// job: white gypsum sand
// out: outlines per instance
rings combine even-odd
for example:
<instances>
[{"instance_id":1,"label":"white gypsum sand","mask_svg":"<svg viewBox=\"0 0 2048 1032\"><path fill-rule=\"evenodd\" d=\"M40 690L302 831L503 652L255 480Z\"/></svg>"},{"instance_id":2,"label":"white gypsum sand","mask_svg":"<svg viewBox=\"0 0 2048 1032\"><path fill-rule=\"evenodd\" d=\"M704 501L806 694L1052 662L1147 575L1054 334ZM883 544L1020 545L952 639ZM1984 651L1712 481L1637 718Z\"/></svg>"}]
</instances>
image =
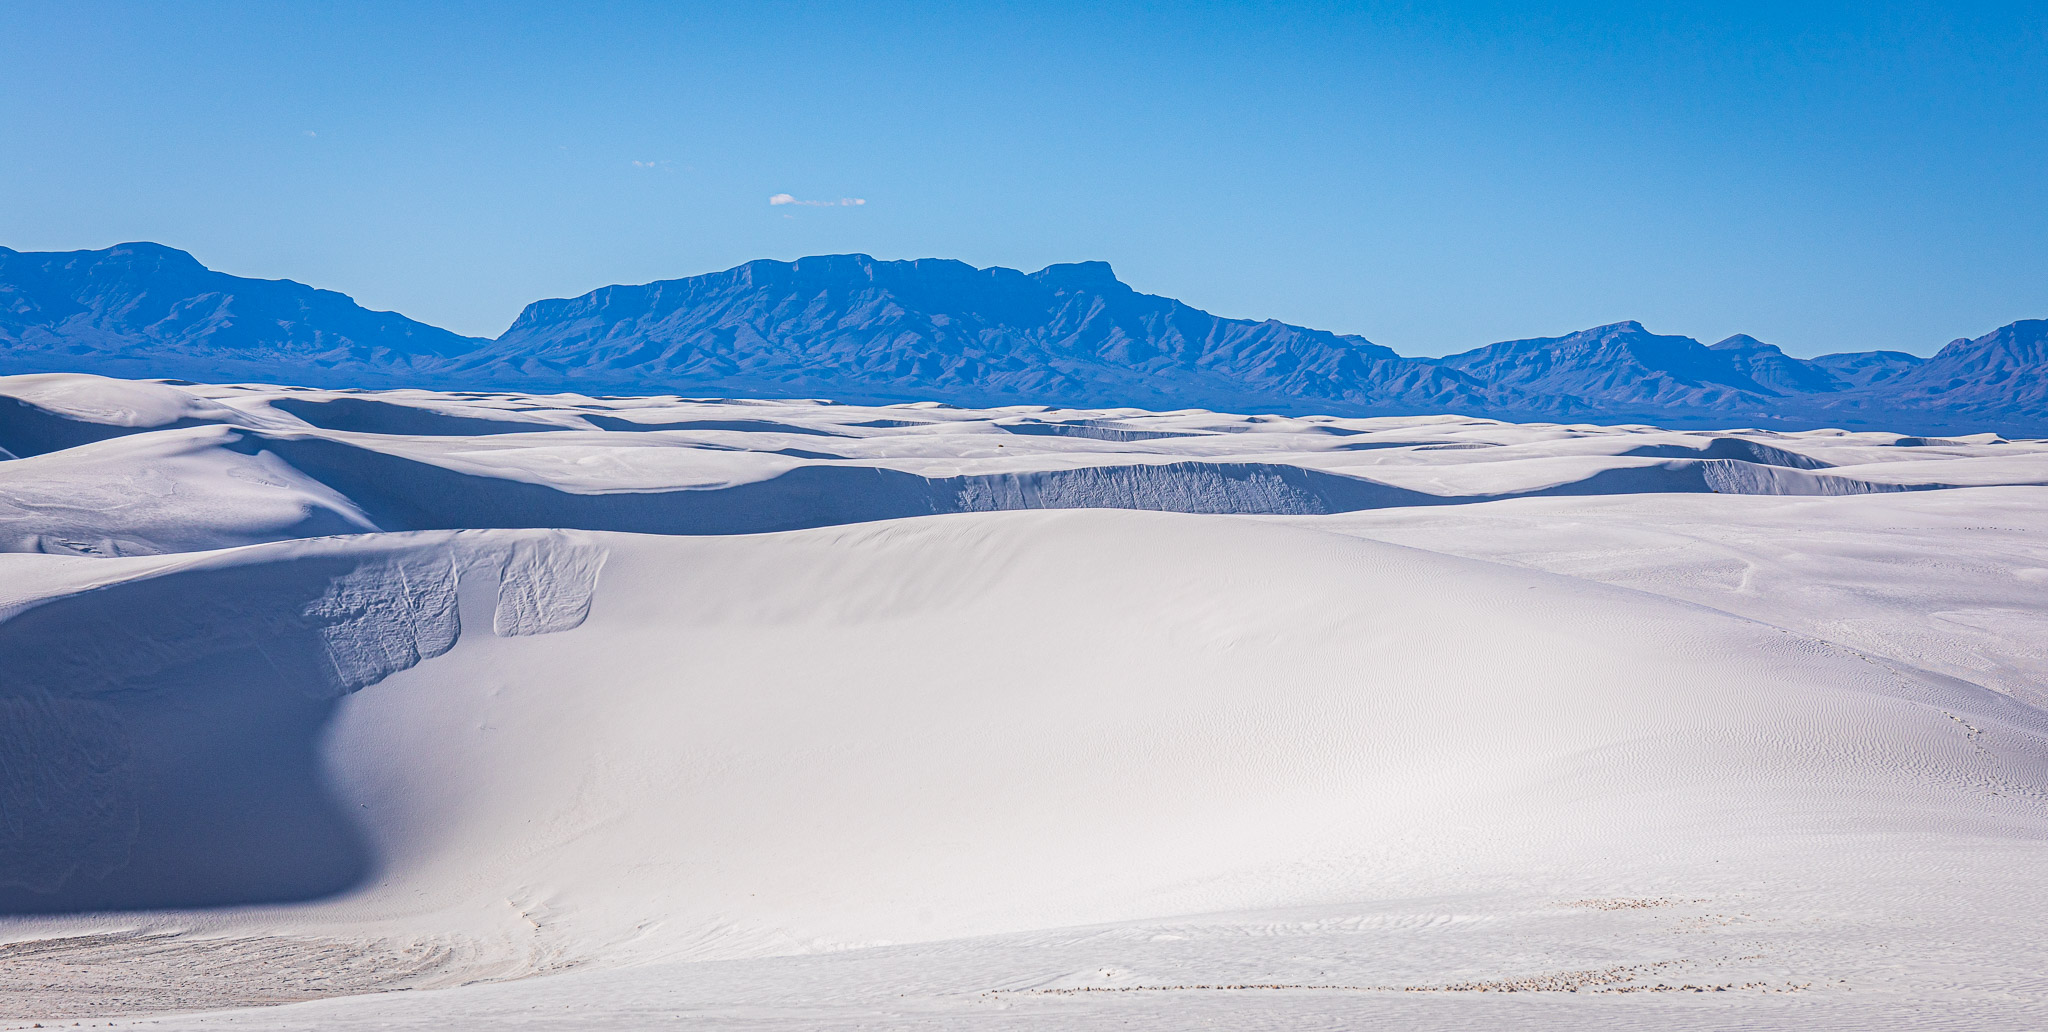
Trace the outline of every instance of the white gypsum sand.
<instances>
[{"instance_id":1,"label":"white gypsum sand","mask_svg":"<svg viewBox=\"0 0 2048 1032\"><path fill-rule=\"evenodd\" d=\"M2048 447L2039 442L1510 424L1452 417L1350 419L311 390L170 385L49 376L0 379L13 406L1 442L0 530L0 1028L73 1021L162 1028L1553 1027L2029 1027L2042 1022L2040 860L2047 813Z\"/></svg>"}]
</instances>

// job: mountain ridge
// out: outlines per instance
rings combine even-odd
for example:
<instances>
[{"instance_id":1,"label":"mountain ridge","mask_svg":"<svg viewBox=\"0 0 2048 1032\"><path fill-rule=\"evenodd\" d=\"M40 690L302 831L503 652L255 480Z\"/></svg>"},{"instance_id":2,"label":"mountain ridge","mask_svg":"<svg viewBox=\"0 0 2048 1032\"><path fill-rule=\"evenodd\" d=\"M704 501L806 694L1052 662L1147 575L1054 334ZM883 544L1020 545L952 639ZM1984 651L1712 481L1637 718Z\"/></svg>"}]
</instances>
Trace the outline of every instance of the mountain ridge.
<instances>
[{"instance_id":1,"label":"mountain ridge","mask_svg":"<svg viewBox=\"0 0 2048 1032\"><path fill-rule=\"evenodd\" d=\"M1461 375L1429 367L1367 340L1268 320L1227 319L1122 284L1105 262L1055 265L1031 274L946 260L878 261L864 254L753 262L720 273L598 291L531 304L502 336L463 364L480 371L495 367L528 377L552 375L595 384L647 379L772 391L822 392L864 400L904 400L939 392L945 399L980 405L1031 403L1044 398L1067 404L1204 407L1288 398L1381 408L1390 414L1492 402L1485 387Z\"/></svg>"},{"instance_id":2,"label":"mountain ridge","mask_svg":"<svg viewBox=\"0 0 2048 1032\"><path fill-rule=\"evenodd\" d=\"M186 379L212 379L257 374L281 365L344 369L396 383L485 343L392 313L365 309L346 295L289 281L242 278L208 269L187 252L148 242L131 242L96 251L22 252L0 247L0 343L7 346L9 366L23 353L48 352L94 368L76 370L125 375L162 375L148 370L175 365Z\"/></svg>"},{"instance_id":3,"label":"mountain ridge","mask_svg":"<svg viewBox=\"0 0 2048 1032\"><path fill-rule=\"evenodd\" d=\"M1061 263L1030 273L945 259L880 260L860 254L752 261L723 271L532 302L497 339L465 337L290 280L255 280L213 271L179 249L138 241L96 251L22 252L0 247L0 372L65 371L198 380L283 380L313 385L827 397L854 402L932 400L975 406L1027 404L1377 415L1451 413L1517 420L1807 427L1833 425L1934 433L2048 434L2048 320L2024 320L1946 345L1933 359L1880 350L1795 359L1776 346L1741 333L1711 345L1625 320L1557 336L1498 342L1440 358L1406 357L1364 338L1268 320L1230 319L1129 287L1106 262Z\"/></svg>"}]
</instances>

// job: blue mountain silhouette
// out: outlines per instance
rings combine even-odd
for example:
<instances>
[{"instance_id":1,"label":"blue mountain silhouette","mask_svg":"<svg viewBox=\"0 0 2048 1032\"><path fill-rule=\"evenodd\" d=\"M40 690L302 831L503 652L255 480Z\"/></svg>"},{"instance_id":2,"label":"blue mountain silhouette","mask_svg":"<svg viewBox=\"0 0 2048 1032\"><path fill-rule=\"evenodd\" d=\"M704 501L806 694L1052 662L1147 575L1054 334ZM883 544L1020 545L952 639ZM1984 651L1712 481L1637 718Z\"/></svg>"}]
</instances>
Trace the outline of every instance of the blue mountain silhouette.
<instances>
[{"instance_id":1,"label":"blue mountain silhouette","mask_svg":"<svg viewBox=\"0 0 2048 1032\"><path fill-rule=\"evenodd\" d=\"M318 385L387 385L429 379L449 359L487 344L392 313L365 310L345 295L288 281L241 278L209 270L186 252L152 243L127 243L96 251L35 253L0 248L0 372L80 371L131 377L166 377L208 381L303 379Z\"/></svg>"},{"instance_id":2,"label":"blue mountain silhouette","mask_svg":"<svg viewBox=\"0 0 2048 1032\"><path fill-rule=\"evenodd\" d=\"M309 384L825 398L853 401L934 400L963 405L1041 404L1357 415L1469 414L1508 419L1715 425L1874 427L1916 433L2048 434L2048 321L2026 320L1947 346L1931 360L1883 350L1799 359L1744 334L1710 345L1624 321L1556 337L1501 342L1441 359L1407 358L1363 338L1268 321L1228 319L1128 287L1101 261L1057 265L1032 273L939 259L887 262L856 254L751 262L728 271L535 302L496 340L464 337L392 313L367 311L344 295L288 281L244 279L209 270L182 250L133 242L98 251L39 253L0 249L0 372L80 371L122 376Z\"/></svg>"}]
</instances>

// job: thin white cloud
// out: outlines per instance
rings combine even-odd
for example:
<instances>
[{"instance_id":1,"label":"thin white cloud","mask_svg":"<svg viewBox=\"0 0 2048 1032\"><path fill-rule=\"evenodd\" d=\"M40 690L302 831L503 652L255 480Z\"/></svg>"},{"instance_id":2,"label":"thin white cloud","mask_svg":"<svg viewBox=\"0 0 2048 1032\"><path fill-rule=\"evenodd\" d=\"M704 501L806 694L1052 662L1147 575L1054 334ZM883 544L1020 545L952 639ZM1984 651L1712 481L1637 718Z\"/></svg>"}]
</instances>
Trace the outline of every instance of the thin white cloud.
<instances>
[{"instance_id":1,"label":"thin white cloud","mask_svg":"<svg viewBox=\"0 0 2048 1032\"><path fill-rule=\"evenodd\" d=\"M867 203L864 198L841 198L837 200L810 200L800 199L788 193L779 193L771 196L768 203L772 206L792 205L814 207L846 207L861 206Z\"/></svg>"},{"instance_id":2,"label":"thin white cloud","mask_svg":"<svg viewBox=\"0 0 2048 1032\"><path fill-rule=\"evenodd\" d=\"M310 130L303 131L303 135L308 138L317 138L317 132Z\"/></svg>"}]
</instances>

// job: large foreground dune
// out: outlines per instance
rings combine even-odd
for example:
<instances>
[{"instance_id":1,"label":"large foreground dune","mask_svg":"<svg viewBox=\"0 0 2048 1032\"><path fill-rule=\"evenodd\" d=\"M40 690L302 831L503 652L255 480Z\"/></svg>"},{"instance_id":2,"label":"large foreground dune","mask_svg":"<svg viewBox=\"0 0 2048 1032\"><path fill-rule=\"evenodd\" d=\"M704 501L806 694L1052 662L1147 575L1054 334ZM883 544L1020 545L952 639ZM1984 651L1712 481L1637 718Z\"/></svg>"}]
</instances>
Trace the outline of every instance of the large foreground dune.
<instances>
[{"instance_id":1,"label":"large foreground dune","mask_svg":"<svg viewBox=\"0 0 2048 1032\"><path fill-rule=\"evenodd\" d=\"M2048 1018L2040 942L2048 786L2048 445L1858 433L1692 433L1455 419L1345 420L1166 414L179 386L66 376L1 380L0 564L0 1010L6 1027L75 1022L178 1028L1844 1027L2035 1027Z\"/></svg>"}]
</instances>

